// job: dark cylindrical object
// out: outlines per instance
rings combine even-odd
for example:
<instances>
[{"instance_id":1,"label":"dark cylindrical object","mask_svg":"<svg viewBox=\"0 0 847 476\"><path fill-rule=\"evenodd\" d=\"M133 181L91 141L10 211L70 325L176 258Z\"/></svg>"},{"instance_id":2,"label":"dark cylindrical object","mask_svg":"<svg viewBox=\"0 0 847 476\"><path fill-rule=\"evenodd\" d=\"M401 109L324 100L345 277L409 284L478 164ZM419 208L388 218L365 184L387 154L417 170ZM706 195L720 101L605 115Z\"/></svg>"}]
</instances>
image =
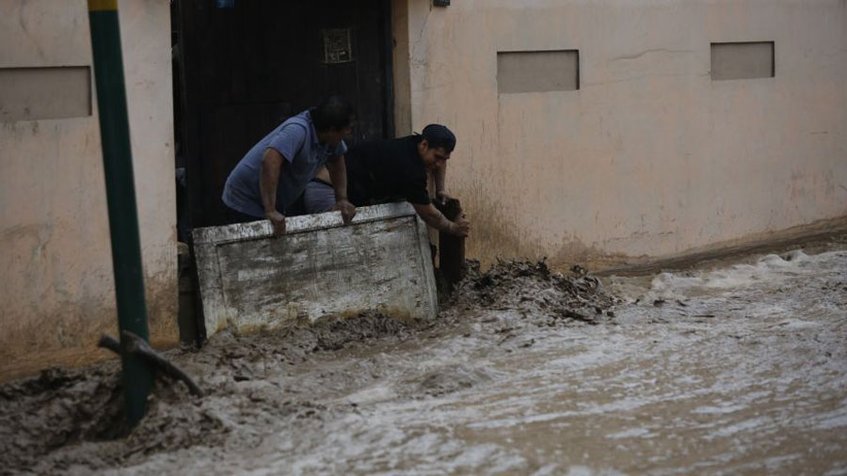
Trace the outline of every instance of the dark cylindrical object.
<instances>
[{"instance_id":1,"label":"dark cylindrical object","mask_svg":"<svg viewBox=\"0 0 847 476\"><path fill-rule=\"evenodd\" d=\"M464 276L465 268L465 238L453 235L443 232L439 232L439 267L443 276L451 288L457 284ZM445 204L438 206L447 219L454 221L462 215L462 209L459 200L450 198Z\"/></svg>"}]
</instances>

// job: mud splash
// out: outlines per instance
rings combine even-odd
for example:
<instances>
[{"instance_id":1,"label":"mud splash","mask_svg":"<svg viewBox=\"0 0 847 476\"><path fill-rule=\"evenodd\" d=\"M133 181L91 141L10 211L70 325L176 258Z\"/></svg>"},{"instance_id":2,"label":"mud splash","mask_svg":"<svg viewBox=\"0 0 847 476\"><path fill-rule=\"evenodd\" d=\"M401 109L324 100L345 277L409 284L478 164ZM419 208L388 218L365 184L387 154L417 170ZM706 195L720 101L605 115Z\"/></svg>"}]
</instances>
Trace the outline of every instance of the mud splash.
<instances>
[{"instance_id":1,"label":"mud splash","mask_svg":"<svg viewBox=\"0 0 847 476\"><path fill-rule=\"evenodd\" d=\"M321 420L334 410L309 398L309 394L325 396L334 385L330 368L318 379L313 392L286 388L284 381L290 369L311 364L320 355L343 354L346 347L358 349L395 347L420 339L433 339L467 323L464 317L490 310L519 310L525 325L553 326L575 320L596 323L605 318L603 313L615 300L604 292L596 278L582 274L568 277L550 271L544 262L500 262L486 272L480 272L478 263L470 262L468 275L434 322L409 322L374 313L348 319L328 316L311 325L302 325L269 334L247 336L219 335L199 351L175 350L167 356L193 376L208 395L202 399L192 397L181 383L158 380L148 403L148 414L138 427L129 433L123 421L119 366L114 362L79 370L47 369L39 377L0 386L0 468L0 472L84 472L137 464L158 453L173 453L193 447L238 449L254 447L262 442L261 422L310 419ZM403 381L406 396L438 396L466 389L488 378L486 371L456 365ZM512 338L521 326L517 324L496 329L500 339ZM375 378L377 369L363 375L365 380Z\"/></svg>"},{"instance_id":2,"label":"mud splash","mask_svg":"<svg viewBox=\"0 0 847 476\"><path fill-rule=\"evenodd\" d=\"M542 263L500 262L485 274L474 268L435 322L401 322L376 314L348 320L329 317L312 325L247 337L216 335L202 351L169 353L208 393L203 399L192 399L182 384L157 386L147 418L125 438L101 439L116 386L117 366L98 366L80 373L62 372L0 388L4 405L0 412L0 469L10 472L89 474L93 472L160 474L204 473L306 474L329 473L382 474L694 474L847 474L847 251L830 251L815 255L800 252L750 257L741 261L635 278L607 277L600 282L577 268L571 276L554 273Z\"/></svg>"},{"instance_id":3,"label":"mud splash","mask_svg":"<svg viewBox=\"0 0 847 476\"><path fill-rule=\"evenodd\" d=\"M485 273L480 272L479 262L470 261L467 276L459 285L443 316L459 316L464 313L488 310L516 310L526 317L532 316L536 325L552 325L553 321L573 319L594 324L603 321L605 311L608 317L612 317L614 312L606 311L616 303L616 299L605 291L597 277L588 275L587 270L576 265L572 270L573 275L567 276L550 270L545 262L499 261Z\"/></svg>"},{"instance_id":4,"label":"mud splash","mask_svg":"<svg viewBox=\"0 0 847 476\"><path fill-rule=\"evenodd\" d=\"M0 419L0 440L4 443L0 450L6 457L14 458L27 454L44 454L56 448L86 440L96 441L108 438L121 431L119 427L110 428L106 422L119 414L120 389L115 368L93 368L86 372L51 369L45 370L37 378L0 387L0 405L3 409ZM28 459L21 458L3 466L14 468Z\"/></svg>"}]
</instances>

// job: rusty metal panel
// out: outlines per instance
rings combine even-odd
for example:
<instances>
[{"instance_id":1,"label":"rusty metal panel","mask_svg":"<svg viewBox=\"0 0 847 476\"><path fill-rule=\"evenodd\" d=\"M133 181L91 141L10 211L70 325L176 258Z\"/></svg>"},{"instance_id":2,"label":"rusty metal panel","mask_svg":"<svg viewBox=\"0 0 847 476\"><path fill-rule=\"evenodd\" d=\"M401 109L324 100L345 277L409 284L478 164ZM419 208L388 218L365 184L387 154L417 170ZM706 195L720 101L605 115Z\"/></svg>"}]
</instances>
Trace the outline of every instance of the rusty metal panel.
<instances>
[{"instance_id":1,"label":"rusty metal panel","mask_svg":"<svg viewBox=\"0 0 847 476\"><path fill-rule=\"evenodd\" d=\"M194 231L194 243L207 337L226 328L238 333L248 333L263 329L284 327L300 320L314 321L325 315L352 317L366 311L376 311L401 319L433 319L437 312L437 299L428 237L426 227L408 203L394 203L360 208L352 224L343 226L339 212L287 218L287 234L278 238L273 238L269 222L264 221L198 229Z\"/></svg>"}]
</instances>

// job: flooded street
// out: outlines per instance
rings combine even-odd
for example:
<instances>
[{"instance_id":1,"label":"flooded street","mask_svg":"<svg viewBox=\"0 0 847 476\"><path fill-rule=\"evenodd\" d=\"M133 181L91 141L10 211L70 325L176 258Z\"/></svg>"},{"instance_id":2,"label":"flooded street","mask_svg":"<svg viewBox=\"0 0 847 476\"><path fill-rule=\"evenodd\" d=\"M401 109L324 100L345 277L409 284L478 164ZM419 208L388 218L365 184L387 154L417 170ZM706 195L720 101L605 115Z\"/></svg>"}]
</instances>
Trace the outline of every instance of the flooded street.
<instances>
[{"instance_id":1,"label":"flooded street","mask_svg":"<svg viewBox=\"0 0 847 476\"><path fill-rule=\"evenodd\" d=\"M42 376L41 383L6 385L0 393L5 408L0 415L0 467L12 472L163 474L207 473L220 474L615 474L847 474L847 250L813 254L797 252L748 258L745 262L643 277L623 278L560 277L535 264L504 264L469 281L435 324L409 325L372 315L357 322L332 321L281 335L217 336L202 351L169 354L209 393L204 399L192 399L182 385L158 390L147 419L127 438L102 442L108 423L86 424L116 403L108 382L114 382L116 366Z\"/></svg>"}]
</instances>

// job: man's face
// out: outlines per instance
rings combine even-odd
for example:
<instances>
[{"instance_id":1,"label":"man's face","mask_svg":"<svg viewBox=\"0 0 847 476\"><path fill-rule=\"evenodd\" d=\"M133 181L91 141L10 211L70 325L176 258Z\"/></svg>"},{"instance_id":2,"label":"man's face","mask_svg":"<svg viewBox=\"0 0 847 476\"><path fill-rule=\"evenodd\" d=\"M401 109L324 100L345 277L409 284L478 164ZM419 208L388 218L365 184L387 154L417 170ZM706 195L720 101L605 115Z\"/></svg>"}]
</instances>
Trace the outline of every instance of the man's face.
<instances>
[{"instance_id":1,"label":"man's face","mask_svg":"<svg viewBox=\"0 0 847 476\"><path fill-rule=\"evenodd\" d=\"M426 168L431 171L443 166L450 157L450 152L447 152L445 148L441 147L430 147L426 139L423 139L418 145L418 152Z\"/></svg>"},{"instance_id":2,"label":"man's face","mask_svg":"<svg viewBox=\"0 0 847 476\"><path fill-rule=\"evenodd\" d=\"M344 139L350 137L352 133L353 126L352 124L345 127L337 129L332 128L323 134L324 143L331 147L336 147Z\"/></svg>"}]
</instances>

